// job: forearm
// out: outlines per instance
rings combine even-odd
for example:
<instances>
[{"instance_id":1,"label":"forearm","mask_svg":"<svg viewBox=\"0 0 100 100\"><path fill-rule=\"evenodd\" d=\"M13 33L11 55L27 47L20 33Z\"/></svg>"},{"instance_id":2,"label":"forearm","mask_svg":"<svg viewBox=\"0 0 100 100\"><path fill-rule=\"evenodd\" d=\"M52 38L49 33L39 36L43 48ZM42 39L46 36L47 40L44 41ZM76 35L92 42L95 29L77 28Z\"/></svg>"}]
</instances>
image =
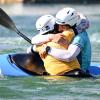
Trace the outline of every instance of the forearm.
<instances>
[{"instance_id":1,"label":"forearm","mask_svg":"<svg viewBox=\"0 0 100 100\"><path fill-rule=\"evenodd\" d=\"M32 45L34 46L31 46L27 48L27 53L32 53L36 52L36 45Z\"/></svg>"},{"instance_id":2,"label":"forearm","mask_svg":"<svg viewBox=\"0 0 100 100\"><path fill-rule=\"evenodd\" d=\"M46 35L37 35L33 37L31 42L33 43L31 44L40 45L41 45L49 41L49 35L48 34Z\"/></svg>"},{"instance_id":3,"label":"forearm","mask_svg":"<svg viewBox=\"0 0 100 100\"><path fill-rule=\"evenodd\" d=\"M75 59L80 52L80 48L79 47L74 45L70 45L68 49L69 50L65 50L53 48L51 48L51 50L47 53L57 59L62 61L69 62Z\"/></svg>"}]
</instances>

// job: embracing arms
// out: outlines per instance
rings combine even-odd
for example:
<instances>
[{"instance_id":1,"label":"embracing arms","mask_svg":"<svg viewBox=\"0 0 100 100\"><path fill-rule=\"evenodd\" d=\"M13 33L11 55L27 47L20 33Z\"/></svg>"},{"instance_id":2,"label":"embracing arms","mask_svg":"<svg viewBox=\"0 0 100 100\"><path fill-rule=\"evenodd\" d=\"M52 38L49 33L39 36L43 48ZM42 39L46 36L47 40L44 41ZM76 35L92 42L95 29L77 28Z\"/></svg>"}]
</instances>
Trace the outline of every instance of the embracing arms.
<instances>
[{"instance_id":1,"label":"embracing arms","mask_svg":"<svg viewBox=\"0 0 100 100\"><path fill-rule=\"evenodd\" d=\"M77 56L80 52L80 48L76 45L70 44L68 48L69 49L63 50L61 49L51 48L51 50L47 53L57 59L60 59L58 60L69 62L76 58ZM50 35L36 35L36 36L32 38L32 43L37 45L44 44L44 42L49 41L50 37ZM57 38L59 39L61 37ZM58 40L54 40L57 41L58 41Z\"/></svg>"},{"instance_id":2,"label":"embracing arms","mask_svg":"<svg viewBox=\"0 0 100 100\"><path fill-rule=\"evenodd\" d=\"M54 48L50 48L52 49L47 53L57 59L61 60L62 61L69 62L76 58L80 52L80 48L76 45L70 44L67 50L58 49Z\"/></svg>"}]
</instances>

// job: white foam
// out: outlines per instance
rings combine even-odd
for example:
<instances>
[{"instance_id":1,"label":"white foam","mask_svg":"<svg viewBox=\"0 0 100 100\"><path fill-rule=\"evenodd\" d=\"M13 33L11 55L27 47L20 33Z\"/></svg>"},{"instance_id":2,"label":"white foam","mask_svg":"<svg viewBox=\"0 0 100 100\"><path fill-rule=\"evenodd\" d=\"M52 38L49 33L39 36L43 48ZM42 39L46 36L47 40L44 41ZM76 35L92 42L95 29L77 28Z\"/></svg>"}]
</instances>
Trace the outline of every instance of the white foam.
<instances>
[{"instance_id":1,"label":"white foam","mask_svg":"<svg viewBox=\"0 0 100 100\"><path fill-rule=\"evenodd\" d=\"M91 42L95 42L100 43L100 39L99 36L100 38L100 33L95 33L91 35L90 38Z\"/></svg>"}]
</instances>

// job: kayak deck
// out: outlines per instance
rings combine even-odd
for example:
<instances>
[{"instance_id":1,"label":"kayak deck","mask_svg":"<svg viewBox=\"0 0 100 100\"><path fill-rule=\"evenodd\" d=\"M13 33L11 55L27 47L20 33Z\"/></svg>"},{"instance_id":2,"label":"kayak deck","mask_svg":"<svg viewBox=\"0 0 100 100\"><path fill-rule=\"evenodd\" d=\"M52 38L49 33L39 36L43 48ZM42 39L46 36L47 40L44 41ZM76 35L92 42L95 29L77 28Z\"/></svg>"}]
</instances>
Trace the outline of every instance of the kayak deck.
<instances>
[{"instance_id":1,"label":"kayak deck","mask_svg":"<svg viewBox=\"0 0 100 100\"><path fill-rule=\"evenodd\" d=\"M6 54L0 55L0 75L13 76L32 76L30 75L35 76L39 75L29 70L27 70L24 68L28 66L25 65L26 63L27 58L29 61L29 57L30 58L34 60L30 61L33 62L33 66L35 63L36 67L37 65L40 70L41 67L41 73L44 72L45 72L44 66L43 68L42 65L43 67L43 62L40 61L42 60L38 57L37 57L38 55L37 54L33 56L32 54L32 56L28 54L22 54L24 53L19 54ZM99 77L100 75L100 63L92 62L91 65L88 70L91 75L95 77ZM12 56L14 61L15 59L15 63L12 62L11 58ZM34 59L32 58L36 58Z\"/></svg>"}]
</instances>

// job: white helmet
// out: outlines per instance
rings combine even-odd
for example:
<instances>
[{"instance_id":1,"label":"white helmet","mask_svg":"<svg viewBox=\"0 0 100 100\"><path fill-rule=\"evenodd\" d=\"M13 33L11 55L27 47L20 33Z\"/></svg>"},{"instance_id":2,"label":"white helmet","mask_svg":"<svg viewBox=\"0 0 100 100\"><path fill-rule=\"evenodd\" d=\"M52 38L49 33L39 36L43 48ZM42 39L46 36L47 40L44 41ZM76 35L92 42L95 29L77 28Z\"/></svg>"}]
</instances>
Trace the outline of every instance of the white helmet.
<instances>
[{"instance_id":1,"label":"white helmet","mask_svg":"<svg viewBox=\"0 0 100 100\"><path fill-rule=\"evenodd\" d=\"M59 24L63 25L67 24L71 26L72 26L78 23L79 19L79 16L76 11L72 8L66 7L68 8L64 8L59 11L56 15L56 23Z\"/></svg>"},{"instance_id":2,"label":"white helmet","mask_svg":"<svg viewBox=\"0 0 100 100\"><path fill-rule=\"evenodd\" d=\"M43 15L45 16L41 16L36 22L36 29L40 31L40 34L44 34L54 29L55 22L55 18L51 15Z\"/></svg>"}]
</instances>

